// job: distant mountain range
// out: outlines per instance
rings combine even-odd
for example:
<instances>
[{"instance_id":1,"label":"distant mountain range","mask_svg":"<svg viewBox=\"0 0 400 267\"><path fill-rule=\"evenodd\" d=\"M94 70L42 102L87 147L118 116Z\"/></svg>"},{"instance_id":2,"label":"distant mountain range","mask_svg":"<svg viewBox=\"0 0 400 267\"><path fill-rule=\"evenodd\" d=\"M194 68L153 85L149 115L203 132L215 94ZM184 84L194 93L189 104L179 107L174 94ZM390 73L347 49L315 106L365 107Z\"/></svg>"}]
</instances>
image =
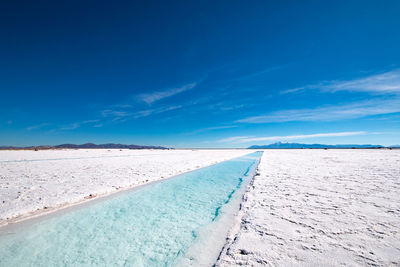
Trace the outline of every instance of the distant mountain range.
<instances>
[{"instance_id":1,"label":"distant mountain range","mask_svg":"<svg viewBox=\"0 0 400 267\"><path fill-rule=\"evenodd\" d=\"M384 146L380 145L373 145L369 144L359 145L352 144L340 145L334 145L316 144L312 144L290 143L286 143L279 142L268 145L254 145L249 147L249 149L294 149L311 148L315 149L334 148L338 148L342 149L351 148L385 148Z\"/></svg>"},{"instance_id":2,"label":"distant mountain range","mask_svg":"<svg viewBox=\"0 0 400 267\"><path fill-rule=\"evenodd\" d=\"M29 146L25 147L7 146L0 146L0 150L15 150L22 149L35 150L58 149L171 149L166 147L158 146L146 146L136 145L116 144L112 143L102 144L86 143L81 145L73 144L64 144L52 146L43 145L41 146ZM265 145L254 145L247 148L252 149L315 149L334 148L341 149L358 148L356 149L369 148L373 149L376 148L400 148L400 145L395 145L387 147L380 145L370 145L372 144L357 145L353 144L341 145L310 144L292 143L286 143L278 142L273 144Z\"/></svg>"},{"instance_id":3,"label":"distant mountain range","mask_svg":"<svg viewBox=\"0 0 400 267\"><path fill-rule=\"evenodd\" d=\"M111 143L105 144L101 144L97 145L92 143L87 143L85 144L78 145L74 144L64 144L53 146L30 146L26 147L4 146L0 146L0 150L11 149L29 149L33 150L54 149L169 149L164 147L158 146L147 146L135 145L115 144Z\"/></svg>"}]
</instances>

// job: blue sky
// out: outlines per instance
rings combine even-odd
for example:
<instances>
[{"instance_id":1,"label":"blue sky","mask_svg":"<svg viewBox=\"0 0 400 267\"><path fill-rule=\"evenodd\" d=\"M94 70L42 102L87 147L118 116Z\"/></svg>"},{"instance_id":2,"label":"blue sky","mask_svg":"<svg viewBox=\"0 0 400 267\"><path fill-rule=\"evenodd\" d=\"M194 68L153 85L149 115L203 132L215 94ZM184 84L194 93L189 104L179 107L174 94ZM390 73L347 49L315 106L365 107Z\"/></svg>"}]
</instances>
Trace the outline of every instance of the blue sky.
<instances>
[{"instance_id":1,"label":"blue sky","mask_svg":"<svg viewBox=\"0 0 400 267\"><path fill-rule=\"evenodd\" d=\"M100 144L108 142L179 147L245 147L255 144L267 144L279 141L334 144L367 144L400 145L400 1L162 1L158 2L114 1L110 2L96 1L8 1L3 6L0 18L0 145L28 145L95 142Z\"/></svg>"}]
</instances>

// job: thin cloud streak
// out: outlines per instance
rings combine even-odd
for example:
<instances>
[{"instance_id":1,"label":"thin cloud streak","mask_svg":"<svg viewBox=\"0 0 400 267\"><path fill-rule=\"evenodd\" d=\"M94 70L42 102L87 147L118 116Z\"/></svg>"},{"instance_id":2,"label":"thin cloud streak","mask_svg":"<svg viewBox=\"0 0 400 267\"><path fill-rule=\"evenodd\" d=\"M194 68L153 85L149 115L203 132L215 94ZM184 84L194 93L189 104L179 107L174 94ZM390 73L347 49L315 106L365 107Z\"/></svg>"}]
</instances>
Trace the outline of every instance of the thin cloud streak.
<instances>
[{"instance_id":1,"label":"thin cloud streak","mask_svg":"<svg viewBox=\"0 0 400 267\"><path fill-rule=\"evenodd\" d=\"M232 137L221 139L216 142L219 142L224 143L237 142L241 140L245 140L254 137L252 136L235 136L233 137Z\"/></svg>"},{"instance_id":2,"label":"thin cloud streak","mask_svg":"<svg viewBox=\"0 0 400 267\"><path fill-rule=\"evenodd\" d=\"M303 135L280 136L259 137L251 138L242 138L236 139L237 142L242 143L265 141L290 140L316 138L333 137L354 136L367 134L363 131L356 131L354 132L346 132L326 133L322 133Z\"/></svg>"},{"instance_id":3,"label":"thin cloud streak","mask_svg":"<svg viewBox=\"0 0 400 267\"><path fill-rule=\"evenodd\" d=\"M143 110L136 112L132 117L136 119L146 117L151 115L158 114L182 108L182 105L175 105L177 106L173 106L159 107L161 108Z\"/></svg>"},{"instance_id":4,"label":"thin cloud streak","mask_svg":"<svg viewBox=\"0 0 400 267\"><path fill-rule=\"evenodd\" d=\"M104 117L125 117L130 115L130 113L129 112L116 110L106 109L101 112L101 115Z\"/></svg>"},{"instance_id":5,"label":"thin cloud streak","mask_svg":"<svg viewBox=\"0 0 400 267\"><path fill-rule=\"evenodd\" d=\"M241 123L274 123L296 121L331 121L347 119L352 119L375 115L380 115L400 112L400 98L394 98L396 99L384 100L371 100L349 104L336 106L321 107L312 109L283 110L270 113L265 115L249 117L235 121Z\"/></svg>"},{"instance_id":6,"label":"thin cloud streak","mask_svg":"<svg viewBox=\"0 0 400 267\"><path fill-rule=\"evenodd\" d=\"M287 94L309 89L315 89L327 92L347 91L368 92L383 94L392 93L400 93L400 69L396 69L391 71L379 74L372 75L367 77L344 81L340 81L336 80L323 82L295 88L286 90L281 92L281 94Z\"/></svg>"},{"instance_id":7,"label":"thin cloud streak","mask_svg":"<svg viewBox=\"0 0 400 267\"><path fill-rule=\"evenodd\" d=\"M101 111L101 115L104 119L108 119L114 122L125 122L129 120L142 118L150 116L155 114L159 114L170 111L182 108L185 105L177 105L163 106L151 108L134 109L135 106L125 103L120 104L116 104L112 105L108 108ZM184 86L163 91L158 91L148 94L141 94L134 96L135 99L144 102L150 106L154 103L162 99L173 96L180 93L193 89L198 83L191 83Z\"/></svg>"},{"instance_id":8,"label":"thin cloud streak","mask_svg":"<svg viewBox=\"0 0 400 267\"><path fill-rule=\"evenodd\" d=\"M80 124L78 123L72 123L72 124L65 126L61 127L60 130L72 130L76 129L80 127Z\"/></svg>"},{"instance_id":9,"label":"thin cloud streak","mask_svg":"<svg viewBox=\"0 0 400 267\"><path fill-rule=\"evenodd\" d=\"M99 122L99 120L95 119L97 120L87 120L79 122L72 123L72 124L61 127L60 126L60 130L73 130L78 128L84 125L90 124L94 124ZM97 123L96 125L98 125ZM95 125L94 127L96 127Z\"/></svg>"},{"instance_id":10,"label":"thin cloud streak","mask_svg":"<svg viewBox=\"0 0 400 267\"><path fill-rule=\"evenodd\" d=\"M170 97L175 95L189 90L194 88L197 84L198 83L191 83L185 85L181 87L169 89L164 91L157 91L152 93L146 94L140 94L136 96L137 99L146 103L150 105L157 101L161 100L165 98Z\"/></svg>"},{"instance_id":11,"label":"thin cloud streak","mask_svg":"<svg viewBox=\"0 0 400 267\"><path fill-rule=\"evenodd\" d=\"M376 75L374 75L364 78L347 81L332 82L332 84L325 86L325 89L333 92L338 91L344 90L349 91L364 91L368 92L391 93L396 92L396 93L400 92L400 70L399 69Z\"/></svg>"},{"instance_id":12,"label":"thin cloud streak","mask_svg":"<svg viewBox=\"0 0 400 267\"><path fill-rule=\"evenodd\" d=\"M170 111L182 108L184 106L180 105L176 105L172 106L162 106L158 108L148 109L143 109L143 110L127 112L128 111L114 110L108 109L101 112L103 118L107 118L111 120L113 122L125 122L129 120L142 118L157 114L159 114Z\"/></svg>"},{"instance_id":13,"label":"thin cloud streak","mask_svg":"<svg viewBox=\"0 0 400 267\"><path fill-rule=\"evenodd\" d=\"M188 134L195 134L208 132L213 131L223 130L226 129L236 128L239 126L237 125L228 125L226 126L221 126L211 127L203 128L189 132L185 133Z\"/></svg>"},{"instance_id":14,"label":"thin cloud streak","mask_svg":"<svg viewBox=\"0 0 400 267\"><path fill-rule=\"evenodd\" d=\"M201 130L206 131L218 130L222 129L235 128L239 126L235 125L227 125L229 126L224 126L210 127L201 129Z\"/></svg>"},{"instance_id":15,"label":"thin cloud streak","mask_svg":"<svg viewBox=\"0 0 400 267\"><path fill-rule=\"evenodd\" d=\"M28 131L36 130L44 127L49 125L49 123L42 123L40 124L31 126L26 128Z\"/></svg>"},{"instance_id":16,"label":"thin cloud streak","mask_svg":"<svg viewBox=\"0 0 400 267\"><path fill-rule=\"evenodd\" d=\"M248 136L237 136L221 139L216 142L229 143L233 142L238 143L245 143L249 142L268 141L286 140L305 139L313 138L330 137L337 137L348 136L363 135L368 133L364 131L354 131L352 132L345 132L325 133L309 134L305 135L301 135L279 136L258 137Z\"/></svg>"}]
</instances>

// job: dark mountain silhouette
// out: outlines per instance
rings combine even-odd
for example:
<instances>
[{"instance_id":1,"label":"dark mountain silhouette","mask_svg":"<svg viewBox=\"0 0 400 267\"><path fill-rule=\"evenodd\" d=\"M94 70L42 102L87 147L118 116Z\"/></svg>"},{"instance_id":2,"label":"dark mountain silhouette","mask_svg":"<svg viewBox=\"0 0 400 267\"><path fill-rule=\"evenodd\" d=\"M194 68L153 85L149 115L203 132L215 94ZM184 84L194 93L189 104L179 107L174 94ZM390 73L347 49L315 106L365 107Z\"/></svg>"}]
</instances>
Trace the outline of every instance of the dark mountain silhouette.
<instances>
[{"instance_id":1,"label":"dark mountain silhouette","mask_svg":"<svg viewBox=\"0 0 400 267\"><path fill-rule=\"evenodd\" d=\"M365 144L363 145L348 144L342 145L334 145L316 144L312 144L290 143L286 143L278 142L273 144L265 145L254 145L249 147L249 149L293 149L312 148L316 149L333 148L341 148L343 149L348 148L384 148L384 146L378 145Z\"/></svg>"},{"instance_id":2,"label":"dark mountain silhouette","mask_svg":"<svg viewBox=\"0 0 400 267\"><path fill-rule=\"evenodd\" d=\"M54 149L169 149L161 146L148 146L136 145L114 144L113 143L101 144L97 145L92 143L87 143L79 145L75 144L64 144L53 146L30 146L26 147L4 146L0 146L0 149L29 149L33 150Z\"/></svg>"}]
</instances>

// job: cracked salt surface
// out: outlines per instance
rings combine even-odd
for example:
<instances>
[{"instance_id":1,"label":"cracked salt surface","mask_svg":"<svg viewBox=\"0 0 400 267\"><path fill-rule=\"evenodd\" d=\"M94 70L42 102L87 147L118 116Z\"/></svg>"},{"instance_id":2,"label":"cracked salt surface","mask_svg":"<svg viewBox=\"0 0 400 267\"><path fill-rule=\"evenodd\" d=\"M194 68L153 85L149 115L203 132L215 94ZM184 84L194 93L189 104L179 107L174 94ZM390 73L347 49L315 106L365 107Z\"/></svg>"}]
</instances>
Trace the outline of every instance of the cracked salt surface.
<instances>
[{"instance_id":1,"label":"cracked salt surface","mask_svg":"<svg viewBox=\"0 0 400 267\"><path fill-rule=\"evenodd\" d=\"M239 225L232 235L228 244L216 266L232 266L236 265L257 266L340 266L400 266L400 150L265 150L260 163L258 172L244 197L241 211L237 218Z\"/></svg>"}]
</instances>

